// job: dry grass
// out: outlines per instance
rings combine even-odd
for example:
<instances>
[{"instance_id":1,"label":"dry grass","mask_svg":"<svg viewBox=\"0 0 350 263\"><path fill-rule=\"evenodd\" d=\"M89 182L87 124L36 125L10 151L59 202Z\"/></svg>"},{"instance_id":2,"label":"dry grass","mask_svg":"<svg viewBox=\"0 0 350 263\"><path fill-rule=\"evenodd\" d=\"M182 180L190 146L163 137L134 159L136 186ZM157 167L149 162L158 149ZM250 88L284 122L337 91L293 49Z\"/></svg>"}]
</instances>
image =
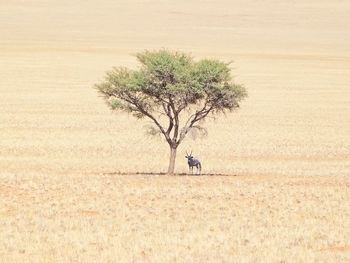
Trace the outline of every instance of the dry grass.
<instances>
[{"instance_id":1,"label":"dry grass","mask_svg":"<svg viewBox=\"0 0 350 263\"><path fill-rule=\"evenodd\" d=\"M0 12L0 262L133 262L318 262L349 262L350 218L349 204L350 144L350 15L350 3L341 0L273 1L236 0L232 1L136 1L44 1L40 0L12 1L3 0ZM176 169L178 173L187 172L184 152L191 149L203 161L203 173L241 175L236 177L213 177L115 176L114 173L165 172L168 164L168 148L163 139L145 136L143 127L149 122L136 120L125 115L111 113L92 87L113 66L137 67L133 54L143 49L157 49L162 47L187 51L198 57L215 57L226 61L235 60L232 66L236 81L247 86L249 97L238 112L207 122L209 135L205 138L187 139L179 148Z\"/></svg>"},{"instance_id":2,"label":"dry grass","mask_svg":"<svg viewBox=\"0 0 350 263\"><path fill-rule=\"evenodd\" d=\"M163 138L153 138L145 136L145 126L148 121L136 121L131 117L111 113L95 90L90 87L102 77L104 71L109 69L108 62L114 60L118 61L118 57L82 53L34 51L30 53L0 52L1 61L5 64L0 73L0 125L0 167L3 171L14 173L26 171L30 173L71 172L95 173L106 172L157 172L166 171L168 163L168 148ZM238 112L207 123L209 135L205 138L193 140L189 137L179 149L176 170L181 173L187 170L184 155L186 150L192 149L203 161L203 170L209 173L315 175L345 175L350 173L350 102L350 78L350 60L336 61L321 56L313 60L306 57L296 59L273 57L253 57L240 55L234 65L239 65L239 70L235 70L233 74L239 74L238 81L246 84L250 95Z\"/></svg>"},{"instance_id":3,"label":"dry grass","mask_svg":"<svg viewBox=\"0 0 350 263\"><path fill-rule=\"evenodd\" d=\"M116 176L78 175L66 176L22 176L19 180L11 176L1 176L0 192L1 196L0 253L2 262L20 262L26 259L31 262L211 262L345 262L350 260L349 245L350 230L349 179L345 177L255 176L220 177Z\"/></svg>"}]
</instances>

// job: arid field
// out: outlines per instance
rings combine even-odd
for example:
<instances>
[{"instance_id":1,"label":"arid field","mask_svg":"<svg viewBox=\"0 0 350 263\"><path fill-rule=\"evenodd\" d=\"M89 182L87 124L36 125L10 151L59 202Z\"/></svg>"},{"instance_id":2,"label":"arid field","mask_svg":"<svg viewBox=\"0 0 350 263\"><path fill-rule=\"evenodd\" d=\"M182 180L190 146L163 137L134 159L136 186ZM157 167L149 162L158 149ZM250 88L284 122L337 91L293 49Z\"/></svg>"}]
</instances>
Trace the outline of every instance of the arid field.
<instances>
[{"instance_id":1,"label":"arid field","mask_svg":"<svg viewBox=\"0 0 350 263\"><path fill-rule=\"evenodd\" d=\"M350 228L349 187L349 178L322 176L226 176L193 177L181 176L116 176L82 175L75 174L66 176L41 175L35 176L1 176L0 201L1 208L0 212L1 262L350 262L349 232Z\"/></svg>"},{"instance_id":2,"label":"arid field","mask_svg":"<svg viewBox=\"0 0 350 263\"><path fill-rule=\"evenodd\" d=\"M84 1L0 0L0 262L350 262L350 2L345 0L197 1L135 1L90 0ZM147 120L137 120L125 114L111 112L93 87L112 66L138 67L134 54L145 49L156 50L162 48L184 51L199 59L207 57L230 62L235 81L246 86L249 96L238 111L206 121L207 137L190 136L179 146L175 170L178 174L187 172L185 152L190 150L202 160L203 172L214 176L156 176L168 170L169 149L163 138L146 135Z\"/></svg>"}]
</instances>

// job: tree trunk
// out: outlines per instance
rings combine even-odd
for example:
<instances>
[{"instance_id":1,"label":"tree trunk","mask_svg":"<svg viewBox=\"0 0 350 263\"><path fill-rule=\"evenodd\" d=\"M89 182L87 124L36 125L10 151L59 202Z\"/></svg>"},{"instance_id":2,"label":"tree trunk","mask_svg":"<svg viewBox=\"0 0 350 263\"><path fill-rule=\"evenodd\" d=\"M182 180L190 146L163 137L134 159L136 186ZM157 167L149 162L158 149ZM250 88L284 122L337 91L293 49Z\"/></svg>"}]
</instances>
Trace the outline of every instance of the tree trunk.
<instances>
[{"instance_id":1,"label":"tree trunk","mask_svg":"<svg viewBox=\"0 0 350 263\"><path fill-rule=\"evenodd\" d=\"M171 175L175 174L174 173L175 163L176 155L176 151L178 149L171 146L170 147L170 155L169 164L168 171L167 173Z\"/></svg>"}]
</instances>

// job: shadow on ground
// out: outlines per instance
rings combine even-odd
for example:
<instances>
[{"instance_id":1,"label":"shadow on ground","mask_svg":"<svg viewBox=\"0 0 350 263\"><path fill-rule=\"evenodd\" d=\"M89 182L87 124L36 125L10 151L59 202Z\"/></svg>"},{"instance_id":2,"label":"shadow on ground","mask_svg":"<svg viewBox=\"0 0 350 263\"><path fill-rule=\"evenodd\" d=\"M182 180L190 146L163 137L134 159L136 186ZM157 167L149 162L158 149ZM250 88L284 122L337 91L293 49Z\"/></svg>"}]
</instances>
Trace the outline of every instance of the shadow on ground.
<instances>
[{"instance_id":1,"label":"shadow on ground","mask_svg":"<svg viewBox=\"0 0 350 263\"><path fill-rule=\"evenodd\" d=\"M151 175L155 176L164 175L169 175L169 174L162 172L157 173L149 172L109 172L107 173L100 173L100 175L146 175L144 176ZM186 173L175 173L170 176L237 176L239 175L231 174L213 173L192 174Z\"/></svg>"}]
</instances>

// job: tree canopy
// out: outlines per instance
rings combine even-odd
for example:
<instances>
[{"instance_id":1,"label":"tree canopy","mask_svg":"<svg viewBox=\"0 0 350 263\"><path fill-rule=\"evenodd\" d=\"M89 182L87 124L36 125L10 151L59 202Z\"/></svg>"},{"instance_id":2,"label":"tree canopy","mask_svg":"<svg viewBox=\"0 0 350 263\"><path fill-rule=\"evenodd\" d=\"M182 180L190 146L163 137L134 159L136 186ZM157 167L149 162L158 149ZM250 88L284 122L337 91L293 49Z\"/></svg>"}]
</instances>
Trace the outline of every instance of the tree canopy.
<instances>
[{"instance_id":1,"label":"tree canopy","mask_svg":"<svg viewBox=\"0 0 350 263\"><path fill-rule=\"evenodd\" d=\"M234 83L230 74L229 64L215 59L204 59L196 61L188 54L180 52L173 52L167 50L147 51L136 54L137 59L140 63L140 68L135 71L124 67L114 68L106 74L105 81L96 85L96 87L112 110L119 110L128 112L137 118L149 118L155 125L151 132L159 131L164 136L170 147L170 159L168 173L173 174L177 148L191 129L202 129L201 122L209 115L214 115L237 109L241 100L247 96L246 90L243 86Z\"/></svg>"}]
</instances>

